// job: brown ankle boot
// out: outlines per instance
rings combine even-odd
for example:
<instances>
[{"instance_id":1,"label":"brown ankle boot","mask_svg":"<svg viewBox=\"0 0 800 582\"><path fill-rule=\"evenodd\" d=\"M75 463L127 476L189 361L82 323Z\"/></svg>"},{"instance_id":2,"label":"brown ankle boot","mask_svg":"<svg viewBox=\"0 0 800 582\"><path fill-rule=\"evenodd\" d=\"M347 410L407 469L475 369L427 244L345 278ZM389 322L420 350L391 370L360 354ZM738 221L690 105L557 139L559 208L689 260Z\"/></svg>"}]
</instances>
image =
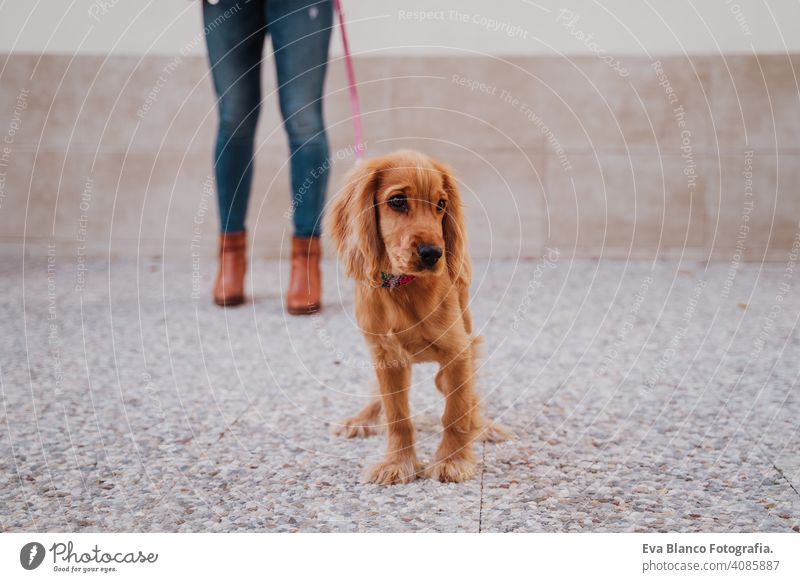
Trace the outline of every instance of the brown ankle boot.
<instances>
[{"instance_id":1,"label":"brown ankle boot","mask_svg":"<svg viewBox=\"0 0 800 582\"><path fill-rule=\"evenodd\" d=\"M321 252L320 241L318 237L303 238L294 236L292 242L291 269L289 286L287 297L287 311L293 315L304 315L314 313L320 309L321 286L321 279L319 262Z\"/></svg>"},{"instance_id":2,"label":"brown ankle boot","mask_svg":"<svg viewBox=\"0 0 800 582\"><path fill-rule=\"evenodd\" d=\"M213 292L214 302L220 306L235 306L244 303L244 279L247 265L246 254L246 233L243 231L235 233L224 233L220 235L219 266Z\"/></svg>"}]
</instances>

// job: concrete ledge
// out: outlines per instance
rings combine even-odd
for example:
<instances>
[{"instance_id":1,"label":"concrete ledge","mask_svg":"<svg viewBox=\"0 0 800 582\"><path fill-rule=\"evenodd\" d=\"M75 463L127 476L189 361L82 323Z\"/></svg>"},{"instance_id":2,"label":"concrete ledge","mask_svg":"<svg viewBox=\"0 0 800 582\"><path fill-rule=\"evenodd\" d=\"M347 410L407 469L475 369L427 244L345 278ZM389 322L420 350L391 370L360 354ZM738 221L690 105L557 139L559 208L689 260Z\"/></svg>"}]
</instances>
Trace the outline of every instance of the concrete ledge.
<instances>
[{"instance_id":1,"label":"concrete ledge","mask_svg":"<svg viewBox=\"0 0 800 582\"><path fill-rule=\"evenodd\" d=\"M626 77L594 58L388 57L360 58L357 64L370 155L401 147L419 147L455 167L467 201L472 253L477 257L537 257L553 246L577 257L673 257L688 254L710 259L782 260L796 237L800 220L800 102L793 79L799 57L760 55L756 57L626 58ZM9 55L0 86L0 131L6 145L0 165L0 253L38 253L39 241L53 242L64 254L80 247L89 256L183 253L213 254L217 217L210 175L216 113L205 58L58 56ZM249 223L258 255L276 258L290 229L286 146L277 110L272 63L264 62L265 106L260 125L258 159ZM350 114L342 64L335 60L330 67L326 112L334 158L332 188L352 165Z\"/></svg>"}]
</instances>

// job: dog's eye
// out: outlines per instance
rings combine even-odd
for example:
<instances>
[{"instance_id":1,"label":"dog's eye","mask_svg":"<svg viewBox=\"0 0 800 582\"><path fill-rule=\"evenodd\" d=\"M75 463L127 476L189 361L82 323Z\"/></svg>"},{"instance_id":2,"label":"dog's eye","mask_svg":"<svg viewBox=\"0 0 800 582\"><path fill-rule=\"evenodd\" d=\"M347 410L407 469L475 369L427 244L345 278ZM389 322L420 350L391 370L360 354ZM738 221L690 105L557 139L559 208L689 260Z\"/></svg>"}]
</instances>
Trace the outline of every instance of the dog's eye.
<instances>
[{"instance_id":1,"label":"dog's eye","mask_svg":"<svg viewBox=\"0 0 800 582\"><path fill-rule=\"evenodd\" d=\"M443 212L446 206L446 200L442 199L438 201L437 208L437 212L441 213L442 212Z\"/></svg>"},{"instance_id":2,"label":"dog's eye","mask_svg":"<svg viewBox=\"0 0 800 582\"><path fill-rule=\"evenodd\" d=\"M393 209L399 211L404 212L408 210L407 200L405 195L394 195L388 199L388 205Z\"/></svg>"}]
</instances>

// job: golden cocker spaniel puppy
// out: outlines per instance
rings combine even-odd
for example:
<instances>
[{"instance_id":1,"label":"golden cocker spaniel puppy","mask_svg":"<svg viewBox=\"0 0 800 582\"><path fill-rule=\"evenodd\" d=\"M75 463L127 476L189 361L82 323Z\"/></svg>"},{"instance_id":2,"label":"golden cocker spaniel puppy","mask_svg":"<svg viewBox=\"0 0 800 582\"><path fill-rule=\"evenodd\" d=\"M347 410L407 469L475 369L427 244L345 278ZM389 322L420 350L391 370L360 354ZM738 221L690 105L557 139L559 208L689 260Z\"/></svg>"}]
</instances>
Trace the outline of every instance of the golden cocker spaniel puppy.
<instances>
[{"instance_id":1,"label":"golden cocker spaniel puppy","mask_svg":"<svg viewBox=\"0 0 800 582\"><path fill-rule=\"evenodd\" d=\"M347 437L364 436L377 432L384 414L389 447L384 460L368 471L366 481L383 484L409 483L423 471L415 454L415 436L409 408L410 364L435 361L441 366L434 383L446 399L443 421L443 437L434 460L424 473L439 481L458 482L471 478L477 469L471 443L477 438L500 441L508 436L502 427L484 420L479 411L479 400L474 388L478 338L472 335L472 322L467 303L472 267L467 251L462 202L457 186L449 169L425 155L414 151L401 151L364 162L351 172L326 217L327 227L348 276L356 280L356 318L371 351L381 395L357 415L345 421L337 432Z\"/></svg>"}]
</instances>

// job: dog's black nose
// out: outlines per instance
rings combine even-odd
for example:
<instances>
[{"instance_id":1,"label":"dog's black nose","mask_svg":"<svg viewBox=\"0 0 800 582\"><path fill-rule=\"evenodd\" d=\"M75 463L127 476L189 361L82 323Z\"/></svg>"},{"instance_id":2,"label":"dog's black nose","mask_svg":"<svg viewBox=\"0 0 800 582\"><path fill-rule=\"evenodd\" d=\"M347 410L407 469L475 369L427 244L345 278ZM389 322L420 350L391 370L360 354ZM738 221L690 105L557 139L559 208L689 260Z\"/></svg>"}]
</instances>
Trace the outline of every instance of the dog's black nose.
<instances>
[{"instance_id":1,"label":"dog's black nose","mask_svg":"<svg viewBox=\"0 0 800 582\"><path fill-rule=\"evenodd\" d=\"M417 247L417 251L420 257L422 264L426 267L431 267L435 265L441 257L443 253L442 249L439 246L422 244Z\"/></svg>"}]
</instances>

